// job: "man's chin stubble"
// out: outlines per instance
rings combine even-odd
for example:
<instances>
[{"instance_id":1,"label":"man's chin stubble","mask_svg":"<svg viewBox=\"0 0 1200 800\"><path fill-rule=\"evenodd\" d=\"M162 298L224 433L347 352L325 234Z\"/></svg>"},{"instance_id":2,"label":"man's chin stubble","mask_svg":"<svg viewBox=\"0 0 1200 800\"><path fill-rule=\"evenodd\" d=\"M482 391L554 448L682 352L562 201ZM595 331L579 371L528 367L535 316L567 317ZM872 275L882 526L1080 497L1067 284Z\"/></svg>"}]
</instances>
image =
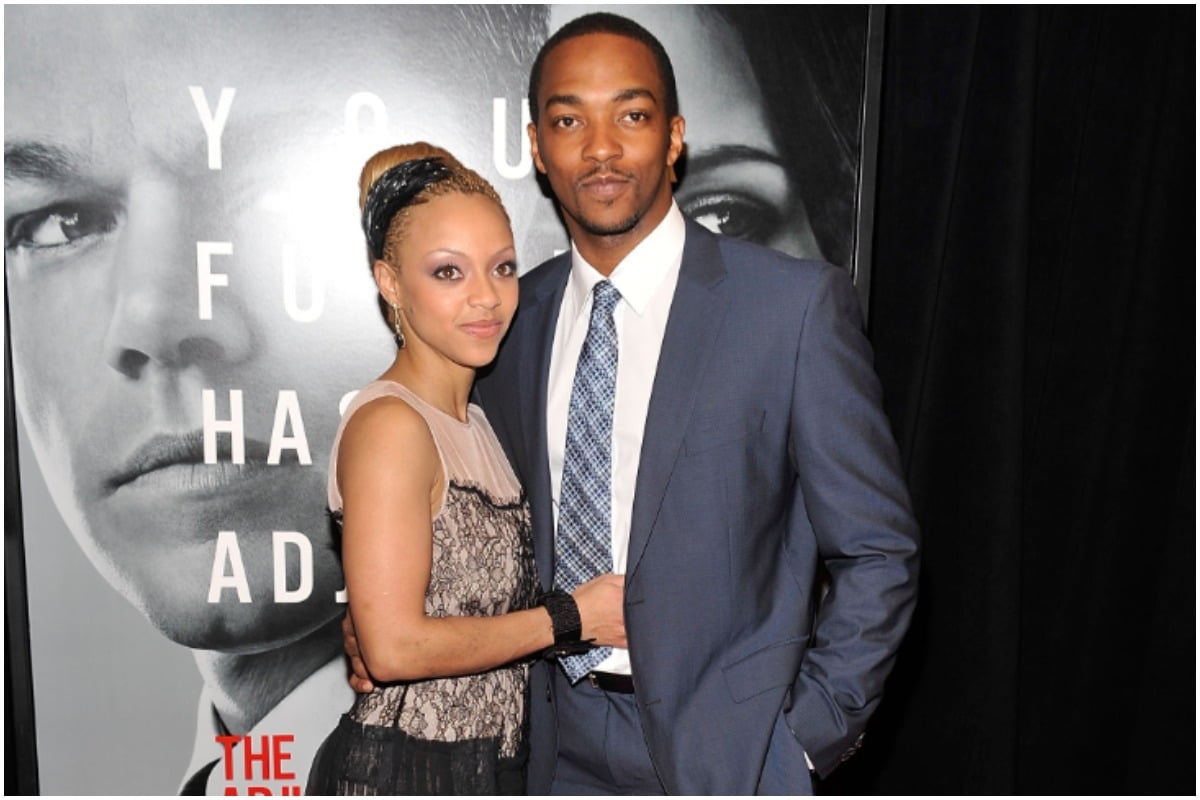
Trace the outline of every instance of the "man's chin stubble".
<instances>
[{"instance_id":1,"label":"man's chin stubble","mask_svg":"<svg viewBox=\"0 0 1200 800\"><path fill-rule=\"evenodd\" d=\"M642 214L634 213L629 217L615 224L604 226L582 217L577 218L578 225L589 235L603 237L624 235L633 230L640 221Z\"/></svg>"}]
</instances>

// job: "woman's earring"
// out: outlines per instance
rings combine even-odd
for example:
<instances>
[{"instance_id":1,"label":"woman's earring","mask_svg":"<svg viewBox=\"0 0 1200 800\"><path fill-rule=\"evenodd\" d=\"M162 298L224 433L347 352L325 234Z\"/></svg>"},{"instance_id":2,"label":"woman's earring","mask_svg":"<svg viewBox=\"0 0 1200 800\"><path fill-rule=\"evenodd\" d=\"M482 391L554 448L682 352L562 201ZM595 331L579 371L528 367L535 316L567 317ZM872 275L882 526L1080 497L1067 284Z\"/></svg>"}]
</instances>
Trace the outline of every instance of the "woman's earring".
<instances>
[{"instance_id":1,"label":"woman's earring","mask_svg":"<svg viewBox=\"0 0 1200 800\"><path fill-rule=\"evenodd\" d=\"M405 338L401 326L399 310L395 304L390 305L392 313L392 320L394 332L394 338L399 350L405 348Z\"/></svg>"}]
</instances>

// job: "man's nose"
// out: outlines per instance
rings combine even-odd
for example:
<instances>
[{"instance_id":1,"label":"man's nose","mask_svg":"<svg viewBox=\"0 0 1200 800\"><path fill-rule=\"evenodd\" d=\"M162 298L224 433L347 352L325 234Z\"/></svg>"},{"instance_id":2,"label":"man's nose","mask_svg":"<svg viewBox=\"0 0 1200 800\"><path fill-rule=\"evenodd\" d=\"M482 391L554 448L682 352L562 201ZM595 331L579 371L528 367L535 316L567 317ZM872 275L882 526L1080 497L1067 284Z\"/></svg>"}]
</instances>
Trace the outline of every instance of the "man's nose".
<instances>
[{"instance_id":1,"label":"man's nose","mask_svg":"<svg viewBox=\"0 0 1200 800\"><path fill-rule=\"evenodd\" d=\"M593 122L589 125L585 142L584 157L591 160L603 163L621 155L622 149L618 130L612 122L600 120Z\"/></svg>"},{"instance_id":2,"label":"man's nose","mask_svg":"<svg viewBox=\"0 0 1200 800\"><path fill-rule=\"evenodd\" d=\"M210 270L201 269L196 225L191 220L200 212L190 209L185 191L173 181L157 179L134 183L129 193L126 225L119 238L117 250L115 305L103 346L105 362L128 378L139 379L149 369L179 370L208 364L241 362L251 355L252 333L244 302L233 288L216 285L206 273L233 272L237 257L213 255ZM211 293L211 319L201 319L201 293Z\"/></svg>"}]
</instances>

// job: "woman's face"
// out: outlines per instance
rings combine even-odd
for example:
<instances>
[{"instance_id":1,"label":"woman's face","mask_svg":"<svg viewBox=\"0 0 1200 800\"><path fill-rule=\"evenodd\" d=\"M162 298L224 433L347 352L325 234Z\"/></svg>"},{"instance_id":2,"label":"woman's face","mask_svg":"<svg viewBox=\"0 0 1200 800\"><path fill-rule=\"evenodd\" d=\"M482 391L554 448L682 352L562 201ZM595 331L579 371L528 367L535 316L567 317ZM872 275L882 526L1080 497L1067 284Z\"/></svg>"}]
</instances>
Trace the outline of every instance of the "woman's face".
<instances>
[{"instance_id":1,"label":"woman's face","mask_svg":"<svg viewBox=\"0 0 1200 800\"><path fill-rule=\"evenodd\" d=\"M403 53L404 41L377 25L344 26L338 13L312 6L284 18L268 9L194 8L184 18L165 7L80 7L71 12L35 6L9 10L7 46L5 193L6 266L16 398L47 484L72 532L97 568L171 639L196 648L253 651L296 639L341 612L334 595L342 584L325 510L326 459L339 418L339 400L387 366L394 348L378 313L355 206L357 169L382 139L439 141L467 163L489 163L490 97L474 97L470 79L455 86L414 74L377 53ZM287 575L275 575L273 532L301 532L312 544L313 592L302 602L275 601L276 584L294 592L300 584L297 547L284 547ZM205 432L223 427L244 434L245 464L233 464L230 433L216 433L217 463L205 463ZM241 565L252 599L240 602L231 587L210 603L210 588L220 575L236 580ZM474 138L450 109L483 108ZM215 557L220 531L236 533L237 553ZM407 16L404 31L420 40L422 17ZM371 133L385 107L391 122ZM204 392L216 398L206 423Z\"/></svg>"},{"instance_id":2,"label":"woman's face","mask_svg":"<svg viewBox=\"0 0 1200 800\"><path fill-rule=\"evenodd\" d=\"M516 310L518 295L516 253L508 221L497 204L483 195L450 193L411 208L405 233L394 254L400 269L394 270L384 262L377 262L376 269L383 295L400 309L407 348L422 361L475 369L492 362Z\"/></svg>"},{"instance_id":3,"label":"woman's face","mask_svg":"<svg viewBox=\"0 0 1200 800\"><path fill-rule=\"evenodd\" d=\"M770 126L770 115L738 34L714 10L701 6L604 6L558 5L551 8L550 29L556 30L569 20L595 10L609 10L637 21L663 43L675 70L681 113L688 122L681 179L674 196L682 211L714 231L760 243L799 257L821 257L820 248L814 238L801 194L781 160L780 149Z\"/></svg>"}]
</instances>

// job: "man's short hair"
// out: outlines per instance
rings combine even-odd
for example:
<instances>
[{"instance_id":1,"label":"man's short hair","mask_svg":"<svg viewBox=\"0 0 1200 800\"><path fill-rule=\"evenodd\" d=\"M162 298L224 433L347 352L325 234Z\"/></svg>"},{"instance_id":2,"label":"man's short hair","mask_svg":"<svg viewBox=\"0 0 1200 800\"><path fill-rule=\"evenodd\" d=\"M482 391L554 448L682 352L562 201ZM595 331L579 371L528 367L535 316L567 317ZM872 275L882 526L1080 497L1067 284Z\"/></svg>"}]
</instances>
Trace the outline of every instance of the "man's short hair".
<instances>
[{"instance_id":1,"label":"man's short hair","mask_svg":"<svg viewBox=\"0 0 1200 800\"><path fill-rule=\"evenodd\" d=\"M528 100L531 120L536 126L539 119L538 96L545 59L554 48L569 40L592 34L608 34L620 36L640 42L650 49L654 57L665 94L665 109L669 120L679 114L679 107L675 76L669 56L660 41L644 27L631 19L607 12L594 12L569 21L551 36L539 50L530 72Z\"/></svg>"}]
</instances>

